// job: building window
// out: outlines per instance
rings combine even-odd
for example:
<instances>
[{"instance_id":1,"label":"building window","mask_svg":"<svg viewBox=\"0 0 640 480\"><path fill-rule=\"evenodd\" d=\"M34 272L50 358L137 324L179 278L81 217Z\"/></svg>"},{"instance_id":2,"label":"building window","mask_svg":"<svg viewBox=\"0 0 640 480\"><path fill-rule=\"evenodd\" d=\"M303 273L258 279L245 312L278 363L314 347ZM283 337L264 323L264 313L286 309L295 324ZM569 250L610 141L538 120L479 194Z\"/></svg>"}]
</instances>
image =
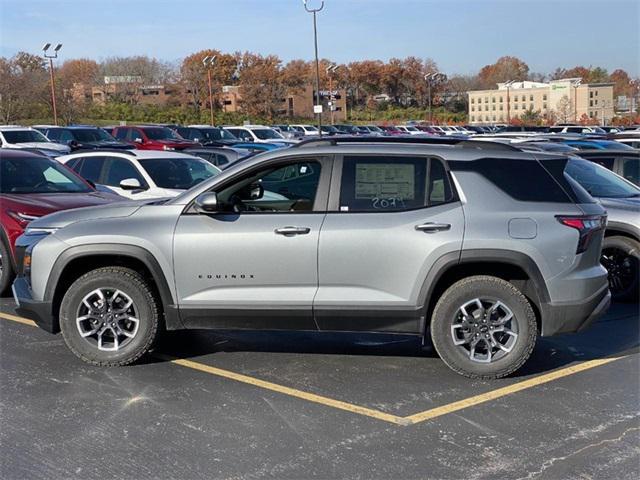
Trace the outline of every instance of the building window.
<instances>
[{"instance_id":1,"label":"building window","mask_svg":"<svg viewBox=\"0 0 640 480\"><path fill-rule=\"evenodd\" d=\"M532 110L534 109L534 105L532 102L529 107L531 111Z\"/></svg>"},{"instance_id":2,"label":"building window","mask_svg":"<svg viewBox=\"0 0 640 480\"><path fill-rule=\"evenodd\" d=\"M518 106L516 103L514 106L514 110L518 110Z\"/></svg>"},{"instance_id":3,"label":"building window","mask_svg":"<svg viewBox=\"0 0 640 480\"><path fill-rule=\"evenodd\" d=\"M488 105L485 105L485 111L488 111L489 109Z\"/></svg>"},{"instance_id":4,"label":"building window","mask_svg":"<svg viewBox=\"0 0 640 480\"><path fill-rule=\"evenodd\" d=\"M595 92L595 96L598 96L598 92L597 89Z\"/></svg>"},{"instance_id":5,"label":"building window","mask_svg":"<svg viewBox=\"0 0 640 480\"><path fill-rule=\"evenodd\" d=\"M590 98L593 98L593 93L595 92L591 91L590 92Z\"/></svg>"},{"instance_id":6,"label":"building window","mask_svg":"<svg viewBox=\"0 0 640 480\"><path fill-rule=\"evenodd\" d=\"M489 103L489 97L485 97L485 103Z\"/></svg>"},{"instance_id":7,"label":"building window","mask_svg":"<svg viewBox=\"0 0 640 480\"><path fill-rule=\"evenodd\" d=\"M473 104L474 103L474 99L472 96L470 103Z\"/></svg>"},{"instance_id":8,"label":"building window","mask_svg":"<svg viewBox=\"0 0 640 480\"><path fill-rule=\"evenodd\" d=\"M497 116L493 115L492 120L495 121L496 121L496 117Z\"/></svg>"},{"instance_id":9,"label":"building window","mask_svg":"<svg viewBox=\"0 0 640 480\"><path fill-rule=\"evenodd\" d=\"M487 114L485 117L485 121L489 121L489 117Z\"/></svg>"},{"instance_id":10,"label":"building window","mask_svg":"<svg viewBox=\"0 0 640 480\"><path fill-rule=\"evenodd\" d=\"M514 97L513 101L516 102L518 101L518 96L516 95L514 95Z\"/></svg>"},{"instance_id":11,"label":"building window","mask_svg":"<svg viewBox=\"0 0 640 480\"><path fill-rule=\"evenodd\" d=\"M500 115L499 118L500 121L503 121L504 118L503 115Z\"/></svg>"},{"instance_id":12,"label":"building window","mask_svg":"<svg viewBox=\"0 0 640 480\"><path fill-rule=\"evenodd\" d=\"M492 103L495 103L496 102L496 98L494 97L492 97Z\"/></svg>"},{"instance_id":13,"label":"building window","mask_svg":"<svg viewBox=\"0 0 640 480\"><path fill-rule=\"evenodd\" d=\"M543 103L543 109L546 110L547 110L547 103Z\"/></svg>"},{"instance_id":14,"label":"building window","mask_svg":"<svg viewBox=\"0 0 640 480\"><path fill-rule=\"evenodd\" d=\"M501 95L499 98L499 102L502 103L503 102L503 98Z\"/></svg>"},{"instance_id":15,"label":"building window","mask_svg":"<svg viewBox=\"0 0 640 480\"><path fill-rule=\"evenodd\" d=\"M499 105L499 110L502 111L503 109L503 105Z\"/></svg>"},{"instance_id":16,"label":"building window","mask_svg":"<svg viewBox=\"0 0 640 480\"><path fill-rule=\"evenodd\" d=\"M589 104L591 108L592 106L593 108L593 100L590 100Z\"/></svg>"},{"instance_id":17,"label":"building window","mask_svg":"<svg viewBox=\"0 0 640 480\"><path fill-rule=\"evenodd\" d=\"M475 121L475 115L474 117L472 114L471 119L472 122Z\"/></svg>"},{"instance_id":18,"label":"building window","mask_svg":"<svg viewBox=\"0 0 640 480\"><path fill-rule=\"evenodd\" d=\"M594 103L597 107L598 104L598 102L597 98L594 102Z\"/></svg>"},{"instance_id":19,"label":"building window","mask_svg":"<svg viewBox=\"0 0 640 480\"><path fill-rule=\"evenodd\" d=\"M471 111L475 111L475 106L472 105L471 107Z\"/></svg>"},{"instance_id":20,"label":"building window","mask_svg":"<svg viewBox=\"0 0 640 480\"><path fill-rule=\"evenodd\" d=\"M533 95L530 95L530 101L533 101L534 99Z\"/></svg>"},{"instance_id":21,"label":"building window","mask_svg":"<svg viewBox=\"0 0 640 480\"><path fill-rule=\"evenodd\" d=\"M496 110L496 106L494 105L492 105L492 110L495 111Z\"/></svg>"},{"instance_id":22,"label":"building window","mask_svg":"<svg viewBox=\"0 0 640 480\"><path fill-rule=\"evenodd\" d=\"M543 94L543 101L546 101L547 99L547 94Z\"/></svg>"}]
</instances>

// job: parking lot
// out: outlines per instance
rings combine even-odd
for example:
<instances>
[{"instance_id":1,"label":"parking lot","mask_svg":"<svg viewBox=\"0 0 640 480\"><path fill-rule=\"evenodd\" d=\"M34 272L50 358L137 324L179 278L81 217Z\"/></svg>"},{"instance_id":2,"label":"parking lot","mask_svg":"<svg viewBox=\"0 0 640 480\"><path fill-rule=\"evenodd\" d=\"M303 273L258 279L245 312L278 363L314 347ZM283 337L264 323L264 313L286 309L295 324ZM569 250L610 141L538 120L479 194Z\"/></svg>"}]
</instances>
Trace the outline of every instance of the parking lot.
<instances>
[{"instance_id":1,"label":"parking lot","mask_svg":"<svg viewBox=\"0 0 640 480\"><path fill-rule=\"evenodd\" d=\"M8 478L288 478L637 478L640 434L639 318L637 305L614 305L606 317L582 334L540 339L529 363L513 377L496 381L472 381L454 374L429 349L403 337L292 333L238 333L223 335L195 330L169 334L153 357L130 368L94 368L79 362L65 346L62 337L49 335L15 314L12 298L1 299L0 346L2 417L2 478Z\"/></svg>"}]
</instances>

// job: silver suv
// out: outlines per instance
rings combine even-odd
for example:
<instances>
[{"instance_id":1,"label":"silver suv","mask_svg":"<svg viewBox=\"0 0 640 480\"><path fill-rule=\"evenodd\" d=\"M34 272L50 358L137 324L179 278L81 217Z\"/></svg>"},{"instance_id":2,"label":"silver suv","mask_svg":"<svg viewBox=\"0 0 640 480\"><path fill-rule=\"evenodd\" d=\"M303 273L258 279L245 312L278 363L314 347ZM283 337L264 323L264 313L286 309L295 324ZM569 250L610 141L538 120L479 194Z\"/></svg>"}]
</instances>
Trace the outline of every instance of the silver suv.
<instances>
[{"instance_id":1,"label":"silver suv","mask_svg":"<svg viewBox=\"0 0 640 480\"><path fill-rule=\"evenodd\" d=\"M456 145L430 145L403 139L379 141L363 138L310 141L288 149L269 152L241 162L173 199L75 210L53 214L33 222L17 243L20 271L13 288L19 311L49 332L61 331L68 346L80 359L96 365L124 365L135 361L152 348L161 329L287 329L321 331L366 331L416 335L432 342L444 362L458 373L475 378L498 378L516 371L532 353L537 336L580 331L605 311L610 302L606 270L598 263L606 218L604 209L564 172L567 157L541 153L523 152L484 142L462 142Z\"/></svg>"}]
</instances>

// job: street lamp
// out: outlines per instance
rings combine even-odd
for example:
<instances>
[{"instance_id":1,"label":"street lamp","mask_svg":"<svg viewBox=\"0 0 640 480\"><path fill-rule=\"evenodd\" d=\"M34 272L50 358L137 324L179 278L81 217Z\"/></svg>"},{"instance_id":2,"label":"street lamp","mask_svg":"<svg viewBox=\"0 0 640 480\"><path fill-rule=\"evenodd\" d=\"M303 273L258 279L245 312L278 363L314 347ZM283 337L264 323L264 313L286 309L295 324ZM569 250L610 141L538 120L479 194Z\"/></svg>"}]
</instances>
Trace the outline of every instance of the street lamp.
<instances>
[{"instance_id":1,"label":"street lamp","mask_svg":"<svg viewBox=\"0 0 640 480\"><path fill-rule=\"evenodd\" d=\"M428 87L428 107L429 123L432 124L432 96L431 92L432 84L436 84L447 80L447 76L445 74L437 72L432 72L434 73L429 73L424 75L424 79L427 83Z\"/></svg>"},{"instance_id":2,"label":"street lamp","mask_svg":"<svg viewBox=\"0 0 640 480\"><path fill-rule=\"evenodd\" d=\"M577 90L580 85L581 85L582 81L581 79L577 79L576 81L572 82L572 85L574 89L574 123L578 124L577 109Z\"/></svg>"},{"instance_id":3,"label":"street lamp","mask_svg":"<svg viewBox=\"0 0 640 480\"><path fill-rule=\"evenodd\" d=\"M305 9L308 13L312 13L313 17L314 39L316 74L316 104L314 107L314 111L317 116L317 122L319 134L321 137L322 133L321 127L322 125L322 107L320 99L320 81L319 64L318 53L317 30L316 14L322 10L324 6L324 0L322 0L319 7L315 8L309 8L306 0L302 0Z\"/></svg>"},{"instance_id":4,"label":"street lamp","mask_svg":"<svg viewBox=\"0 0 640 480\"><path fill-rule=\"evenodd\" d=\"M51 45L50 43L46 43L42 48L44 55L44 57L49 59L50 73L51 94L54 122L55 125L58 125L57 116L57 110L55 92L54 70L53 65L53 59L57 58L59 52L62 47L62 44L57 44L53 51L53 54L49 54L46 52L50 49Z\"/></svg>"},{"instance_id":5,"label":"street lamp","mask_svg":"<svg viewBox=\"0 0 640 480\"><path fill-rule=\"evenodd\" d=\"M212 87L211 70L214 64L216 59L216 55L211 56L205 56L202 61L203 65L207 69L208 81L209 104L210 110L210 122L211 126L214 126L214 121L212 91Z\"/></svg>"},{"instance_id":6,"label":"street lamp","mask_svg":"<svg viewBox=\"0 0 640 480\"><path fill-rule=\"evenodd\" d=\"M510 80L502 84L506 87L507 93L506 99L507 111L507 125L510 125L510 89L511 85L516 82L514 80Z\"/></svg>"},{"instance_id":7,"label":"street lamp","mask_svg":"<svg viewBox=\"0 0 640 480\"><path fill-rule=\"evenodd\" d=\"M335 107L333 102L334 98L332 87L332 74L336 72L340 67L340 66L336 64L332 64L326 67L326 71L329 78L329 101L330 117L331 125L335 124L334 123L334 113Z\"/></svg>"}]
</instances>

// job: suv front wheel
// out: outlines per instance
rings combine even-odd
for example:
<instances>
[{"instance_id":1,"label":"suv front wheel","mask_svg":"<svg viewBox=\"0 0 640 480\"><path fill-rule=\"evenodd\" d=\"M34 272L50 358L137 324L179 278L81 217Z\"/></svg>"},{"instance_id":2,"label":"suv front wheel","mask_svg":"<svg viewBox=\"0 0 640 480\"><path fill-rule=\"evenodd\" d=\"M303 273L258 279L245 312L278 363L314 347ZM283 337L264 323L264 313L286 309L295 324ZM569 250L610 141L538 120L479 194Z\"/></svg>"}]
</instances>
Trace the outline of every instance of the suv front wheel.
<instances>
[{"instance_id":1,"label":"suv front wheel","mask_svg":"<svg viewBox=\"0 0 640 480\"><path fill-rule=\"evenodd\" d=\"M434 346L443 361L452 369L458 373L471 378L495 379L506 376L520 368L530 356L537 338L536 318L530 303L522 293L507 281L492 276L472 276L459 281L447 289L437 303L433 313L431 325L431 335Z\"/></svg>"},{"instance_id":2,"label":"suv front wheel","mask_svg":"<svg viewBox=\"0 0 640 480\"><path fill-rule=\"evenodd\" d=\"M86 362L94 365L107 366L127 365L134 362L150 350L154 344L158 335L159 321L159 312L157 303L149 284L141 275L130 269L118 267L103 267L86 273L74 282L64 296L60 309L60 327L65 341L74 354Z\"/></svg>"}]
</instances>

